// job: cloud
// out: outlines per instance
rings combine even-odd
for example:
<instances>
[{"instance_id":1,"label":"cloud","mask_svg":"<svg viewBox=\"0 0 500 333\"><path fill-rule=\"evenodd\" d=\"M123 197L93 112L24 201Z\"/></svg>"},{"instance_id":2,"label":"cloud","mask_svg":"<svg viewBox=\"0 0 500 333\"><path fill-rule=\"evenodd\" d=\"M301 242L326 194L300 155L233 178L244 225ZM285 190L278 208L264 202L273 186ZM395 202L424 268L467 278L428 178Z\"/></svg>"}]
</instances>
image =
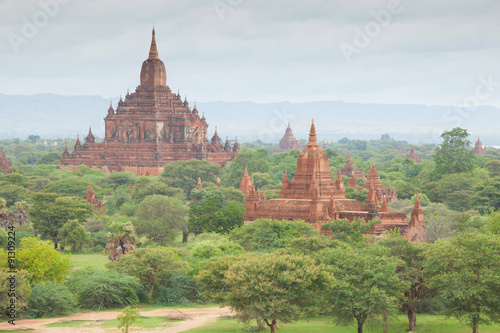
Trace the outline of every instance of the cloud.
<instances>
[{"instance_id":1,"label":"cloud","mask_svg":"<svg viewBox=\"0 0 500 333\"><path fill-rule=\"evenodd\" d=\"M496 16L500 9L500 3L492 0L468 1L464 0L420 1L400 0L400 12L391 16L390 23L347 63L339 46L342 42L353 44L357 27L362 30L374 19L373 13L387 9L392 0L312 1L216 0L163 1L157 0L135 1L65 0L56 13L26 44L19 44L19 52L15 53L8 38L10 32L21 35L25 19L32 22L34 15L44 10L40 4L58 0L5 0L0 5L0 49L0 62L4 64L0 79L0 92L10 94L30 94L48 92L71 95L82 94L117 96L138 85L140 67L147 54L153 21L156 29L159 53L167 68L167 80L172 89L184 91L193 100L253 100L260 102L288 100L297 102L330 99L361 102L438 104L447 105L459 102L474 90L479 76L493 75L500 82L500 72L497 63L500 53L500 35ZM481 103L500 106L500 91ZM222 18L213 3L226 4Z\"/></svg>"}]
</instances>

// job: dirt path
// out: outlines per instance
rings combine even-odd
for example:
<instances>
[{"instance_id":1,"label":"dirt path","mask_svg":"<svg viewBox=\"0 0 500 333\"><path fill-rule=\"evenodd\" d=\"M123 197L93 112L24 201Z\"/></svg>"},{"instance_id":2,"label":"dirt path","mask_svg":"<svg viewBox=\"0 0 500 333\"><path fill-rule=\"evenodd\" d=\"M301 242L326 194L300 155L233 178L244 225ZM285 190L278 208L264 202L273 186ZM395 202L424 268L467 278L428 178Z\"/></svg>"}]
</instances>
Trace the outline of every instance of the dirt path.
<instances>
[{"instance_id":1,"label":"dirt path","mask_svg":"<svg viewBox=\"0 0 500 333\"><path fill-rule=\"evenodd\" d=\"M115 319L122 312L89 312L87 313L77 313L69 316L63 317L44 319L33 319L16 321L16 325L11 325L5 322L0 324L0 330L12 330L29 329L34 333L102 333L119 332L119 329L105 329L98 327L45 327L44 325L64 321L82 320L91 322ZM224 316L230 316L231 312L229 308L211 307L213 308L185 309L159 309L140 312L141 316L148 317L153 316L183 319L182 321L174 323L172 327L157 329L140 330L140 332L146 333L150 332L161 333L175 333L184 331L201 326L208 322Z\"/></svg>"}]
</instances>

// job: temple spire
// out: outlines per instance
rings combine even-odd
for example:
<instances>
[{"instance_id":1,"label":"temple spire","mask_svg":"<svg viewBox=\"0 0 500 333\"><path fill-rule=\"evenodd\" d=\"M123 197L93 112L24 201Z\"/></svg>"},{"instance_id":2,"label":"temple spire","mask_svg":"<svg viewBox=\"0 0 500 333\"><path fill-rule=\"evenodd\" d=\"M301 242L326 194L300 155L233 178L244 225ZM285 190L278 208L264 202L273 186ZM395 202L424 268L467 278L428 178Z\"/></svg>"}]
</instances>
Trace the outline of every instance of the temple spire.
<instances>
[{"instance_id":1,"label":"temple spire","mask_svg":"<svg viewBox=\"0 0 500 333\"><path fill-rule=\"evenodd\" d=\"M309 141L307 145L309 147L314 147L318 146L317 140L315 127L314 123L314 119L312 119L312 123L311 125L309 137Z\"/></svg>"},{"instance_id":2,"label":"temple spire","mask_svg":"<svg viewBox=\"0 0 500 333\"><path fill-rule=\"evenodd\" d=\"M418 210L421 209L421 205L419 197L419 193L417 192L414 206L414 210Z\"/></svg>"},{"instance_id":3,"label":"temple spire","mask_svg":"<svg viewBox=\"0 0 500 333\"><path fill-rule=\"evenodd\" d=\"M152 39L149 54L148 60L153 59L159 59L158 52L156 44L155 35L155 30L153 26L152 35Z\"/></svg>"}]
</instances>

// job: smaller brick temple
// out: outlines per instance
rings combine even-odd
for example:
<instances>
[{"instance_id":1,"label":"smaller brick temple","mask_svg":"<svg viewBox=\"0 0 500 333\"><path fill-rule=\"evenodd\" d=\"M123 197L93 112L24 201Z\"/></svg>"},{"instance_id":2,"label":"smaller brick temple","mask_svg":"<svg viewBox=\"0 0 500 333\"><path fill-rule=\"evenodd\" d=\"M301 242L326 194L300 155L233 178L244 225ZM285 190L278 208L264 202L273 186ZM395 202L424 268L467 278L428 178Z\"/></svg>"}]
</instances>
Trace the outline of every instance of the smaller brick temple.
<instances>
[{"instance_id":1,"label":"smaller brick temple","mask_svg":"<svg viewBox=\"0 0 500 333\"><path fill-rule=\"evenodd\" d=\"M5 149L3 149L3 151L0 157L0 168L3 174L9 174L14 172L9 168L13 166L12 162L10 162L7 158L5 151Z\"/></svg>"},{"instance_id":2,"label":"smaller brick temple","mask_svg":"<svg viewBox=\"0 0 500 333\"><path fill-rule=\"evenodd\" d=\"M486 148L485 146L484 149L481 141L478 136L478 138L473 149L474 152L478 154L483 155L486 153Z\"/></svg>"},{"instance_id":3,"label":"smaller brick temple","mask_svg":"<svg viewBox=\"0 0 500 333\"><path fill-rule=\"evenodd\" d=\"M277 152L282 152L293 149L301 149L301 144L299 140L295 139L291 129L290 122L288 122L288 126L282 139L280 139L279 144L279 149L275 150Z\"/></svg>"},{"instance_id":4,"label":"smaller brick temple","mask_svg":"<svg viewBox=\"0 0 500 333\"><path fill-rule=\"evenodd\" d=\"M96 199L95 197L95 193L93 190L92 186L90 184L88 191L86 195L86 200L93 208L93 212L94 216L105 216L106 214L106 208L103 204L102 201Z\"/></svg>"},{"instance_id":5,"label":"smaller brick temple","mask_svg":"<svg viewBox=\"0 0 500 333\"><path fill-rule=\"evenodd\" d=\"M363 175L361 170L355 165L351 156L351 154L349 154L349 156L347 160L345 165L340 169L341 175L349 177L353 176L356 178L363 178L364 180L364 175Z\"/></svg>"},{"instance_id":6,"label":"smaller brick temple","mask_svg":"<svg viewBox=\"0 0 500 333\"><path fill-rule=\"evenodd\" d=\"M313 119L309 136L309 141L302 151L297 159L297 169L293 180L289 180L286 170L279 198L267 200L254 185L246 168L240 184L240 189L245 195L245 221L253 221L260 218L270 218L278 220L303 220L313 225L316 229L321 230L321 224L330 220L347 219L351 222L357 219L372 220L380 220L382 223L375 224L368 232L379 237L387 230L398 228L404 236L413 241L423 241L425 236L425 229L423 214L418 196L409 223L405 213L390 212L387 206L388 199L384 196L379 184L380 179L373 163L368 178L370 180L368 197L364 205L359 201L345 198L345 191L340 170L337 176L337 181L333 180L329 170L329 163L328 158L317 141L315 128ZM382 196L380 200L378 198L379 192ZM382 202L381 208L378 203Z\"/></svg>"},{"instance_id":7,"label":"smaller brick temple","mask_svg":"<svg viewBox=\"0 0 500 333\"><path fill-rule=\"evenodd\" d=\"M374 162L372 162L365 183L363 187L370 191L374 191L378 202L382 202L382 201L385 196L387 202L392 202L397 201L397 195L396 190L392 191L390 188L386 189L384 188Z\"/></svg>"},{"instance_id":8,"label":"smaller brick temple","mask_svg":"<svg viewBox=\"0 0 500 333\"><path fill-rule=\"evenodd\" d=\"M405 157L407 159L414 159L412 160L416 163L420 163L422 162L422 158L417 154L415 149L413 145L410 151Z\"/></svg>"}]
</instances>

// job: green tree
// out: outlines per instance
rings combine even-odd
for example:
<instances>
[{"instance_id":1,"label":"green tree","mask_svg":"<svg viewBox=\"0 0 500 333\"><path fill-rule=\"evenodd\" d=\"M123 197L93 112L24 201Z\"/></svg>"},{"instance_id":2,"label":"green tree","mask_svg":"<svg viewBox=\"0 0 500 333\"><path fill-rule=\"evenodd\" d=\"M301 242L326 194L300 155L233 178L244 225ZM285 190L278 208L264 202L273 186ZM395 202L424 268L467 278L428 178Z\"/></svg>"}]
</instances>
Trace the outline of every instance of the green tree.
<instances>
[{"instance_id":1,"label":"green tree","mask_svg":"<svg viewBox=\"0 0 500 333\"><path fill-rule=\"evenodd\" d=\"M236 188L239 188L241 179L244 173L245 166L246 166L250 175L254 173L269 173L271 167L269 161L268 151L264 149L256 150L252 149L240 151L235 159L227 163L224 168L225 171L222 178L223 183Z\"/></svg>"},{"instance_id":2,"label":"green tree","mask_svg":"<svg viewBox=\"0 0 500 333\"><path fill-rule=\"evenodd\" d=\"M8 174L4 175L4 177L5 181L14 185L21 186L27 188L31 186L31 185L24 175L19 173L10 173L12 174Z\"/></svg>"},{"instance_id":3,"label":"green tree","mask_svg":"<svg viewBox=\"0 0 500 333\"><path fill-rule=\"evenodd\" d=\"M436 164L436 173L441 176L452 173L472 172L474 165L474 161L476 157L475 153L468 148L471 143L469 139L468 140L469 135L466 129L457 127L452 130L443 132L441 136L443 138L443 142L435 151L433 158Z\"/></svg>"},{"instance_id":4,"label":"green tree","mask_svg":"<svg viewBox=\"0 0 500 333\"><path fill-rule=\"evenodd\" d=\"M319 294L329 289L333 282L333 277L327 273L325 268L320 265L316 265L312 258L305 256L271 253L273 254L248 255L231 264L224 276L224 282L227 286L227 291L223 297L223 304L229 306L236 312L239 319L246 323L257 319L265 322L271 333L275 332L278 323L288 323L315 314L319 311L320 298ZM199 281L203 288L211 289L210 267L204 272L200 272Z\"/></svg>"},{"instance_id":5,"label":"green tree","mask_svg":"<svg viewBox=\"0 0 500 333\"><path fill-rule=\"evenodd\" d=\"M166 241L171 241L175 235L174 230L182 231L187 241L188 230L187 232L188 212L189 209L185 203L174 197L170 197L159 195L152 195L146 197L141 203L136 213L136 219L135 224L138 235L145 235L150 239L156 242L160 245Z\"/></svg>"},{"instance_id":6,"label":"green tree","mask_svg":"<svg viewBox=\"0 0 500 333\"><path fill-rule=\"evenodd\" d=\"M423 243L410 242L405 238L398 234L392 234L381 239L378 244L389 249L389 256L399 258L402 264L397 267L397 273L401 280L408 282L409 286L404 292L404 298L402 304L407 313L409 324L409 332L413 332L417 322L417 309L426 303L421 297L429 291L425 286L423 272L423 266L425 259L425 254L428 247Z\"/></svg>"},{"instance_id":7,"label":"green tree","mask_svg":"<svg viewBox=\"0 0 500 333\"><path fill-rule=\"evenodd\" d=\"M154 248L140 248L130 252L125 255L118 261L112 261L108 262L107 267L122 273L137 277L140 281L142 286L147 290L150 298L153 294L154 289L171 276L175 274L179 275L187 273L188 267L188 263L181 260L179 256L172 249L163 247L158 247Z\"/></svg>"},{"instance_id":8,"label":"green tree","mask_svg":"<svg viewBox=\"0 0 500 333\"><path fill-rule=\"evenodd\" d=\"M271 252L277 249L286 247L293 239L301 237L311 237L319 235L318 231L314 229L311 225L302 221L280 221L269 219L259 219L250 223L234 229L229 233L229 239L239 243L248 251L261 252Z\"/></svg>"},{"instance_id":9,"label":"green tree","mask_svg":"<svg viewBox=\"0 0 500 333\"><path fill-rule=\"evenodd\" d=\"M107 188L106 187L115 189L123 185L130 185L134 184L134 180L135 176L132 172L116 172L114 171L102 180L101 185L103 188Z\"/></svg>"},{"instance_id":10,"label":"green tree","mask_svg":"<svg viewBox=\"0 0 500 333\"><path fill-rule=\"evenodd\" d=\"M357 323L357 333L363 333L363 326L367 320L382 320L387 316L396 312L399 299L403 296L402 291L407 288L407 283L401 281L396 273L398 266L402 264L399 259L388 257L386 249L376 246L369 248L340 248L326 249L317 253L318 260L329 268L338 283L327 299L331 304L330 310L338 324L345 326L351 325L353 321Z\"/></svg>"},{"instance_id":11,"label":"green tree","mask_svg":"<svg viewBox=\"0 0 500 333\"><path fill-rule=\"evenodd\" d=\"M378 220L372 220L367 222L363 219L358 219L350 223L348 219L342 219L340 220L330 221L326 223L321 226L322 229L330 231L333 238L352 244L361 244L363 240L363 235L368 233L371 227L376 224L381 222Z\"/></svg>"},{"instance_id":12,"label":"green tree","mask_svg":"<svg viewBox=\"0 0 500 333\"><path fill-rule=\"evenodd\" d=\"M140 314L138 309L137 308L133 309L128 306L126 307L125 307L120 315L118 315L117 319L119 322L118 328L120 328L123 333L128 333L129 331L129 327L133 326L135 323L139 323Z\"/></svg>"},{"instance_id":13,"label":"green tree","mask_svg":"<svg viewBox=\"0 0 500 333\"><path fill-rule=\"evenodd\" d=\"M486 161L485 168L488 170L489 176L493 178L496 177L500 176L500 161L498 160L491 160L487 162Z\"/></svg>"},{"instance_id":14,"label":"green tree","mask_svg":"<svg viewBox=\"0 0 500 333\"><path fill-rule=\"evenodd\" d=\"M59 231L66 222L75 219L83 223L92 213L92 209L90 205L82 199L67 197L60 197L54 193L35 193L31 195L34 203L29 212L32 224L39 234L52 239L56 249L59 241L58 236Z\"/></svg>"},{"instance_id":15,"label":"green tree","mask_svg":"<svg viewBox=\"0 0 500 333\"><path fill-rule=\"evenodd\" d=\"M207 182L216 183L217 178L221 173L221 169L219 165L204 161L193 159L173 162L166 165L164 171L161 175L161 180L169 186L183 189L188 198L192 190L196 188L198 178L201 178L202 182Z\"/></svg>"},{"instance_id":16,"label":"green tree","mask_svg":"<svg viewBox=\"0 0 500 333\"><path fill-rule=\"evenodd\" d=\"M492 211L496 211L500 210L500 177L494 177L496 178L486 180L481 184L477 185L474 189L475 194L473 196L471 200L471 206L476 209L483 214L487 214Z\"/></svg>"},{"instance_id":17,"label":"green tree","mask_svg":"<svg viewBox=\"0 0 500 333\"><path fill-rule=\"evenodd\" d=\"M474 233L465 233L457 236L450 241L440 240L429 250L424 266L424 274L427 278L429 287L435 290L439 298L443 302L445 314L465 321L472 329L473 333L477 333L479 324L500 323L500 299L498 295L500 288L500 238L495 235L489 235Z\"/></svg>"},{"instance_id":18,"label":"green tree","mask_svg":"<svg viewBox=\"0 0 500 333\"><path fill-rule=\"evenodd\" d=\"M62 154L58 152L50 152L41 156L36 162L37 165L46 164L58 164L62 156Z\"/></svg>"},{"instance_id":19,"label":"green tree","mask_svg":"<svg viewBox=\"0 0 500 333\"><path fill-rule=\"evenodd\" d=\"M61 245L72 245L72 252L76 253L77 249L81 250L82 245L88 240L87 234L84 227L83 227L82 223L77 220L70 220L64 224L58 234L61 241Z\"/></svg>"},{"instance_id":20,"label":"green tree","mask_svg":"<svg viewBox=\"0 0 500 333\"><path fill-rule=\"evenodd\" d=\"M118 261L122 256L130 251L135 249L134 243L137 243L137 238L135 230L133 224L129 221L123 221L117 220L112 222L110 226L110 231L105 235L108 240L105 248L105 252L110 252L108 258L112 261Z\"/></svg>"},{"instance_id":21,"label":"green tree","mask_svg":"<svg viewBox=\"0 0 500 333\"><path fill-rule=\"evenodd\" d=\"M28 201L31 194L29 190L21 186L9 184L5 184L0 186L0 198L4 198L8 207L20 201Z\"/></svg>"},{"instance_id":22,"label":"green tree","mask_svg":"<svg viewBox=\"0 0 500 333\"><path fill-rule=\"evenodd\" d=\"M50 182L45 187L45 192L50 193L56 193L62 196L72 196L81 198L85 198L87 192L89 188L90 183L89 182L78 177L71 176L67 178Z\"/></svg>"},{"instance_id":23,"label":"green tree","mask_svg":"<svg viewBox=\"0 0 500 333\"><path fill-rule=\"evenodd\" d=\"M201 200L196 204L192 205L189 209L189 220L188 229L196 235L205 232L227 233L236 227L243 225L244 207L242 203L234 201L228 203L224 202L223 196L219 194L214 194L216 195L209 196Z\"/></svg>"},{"instance_id":24,"label":"green tree","mask_svg":"<svg viewBox=\"0 0 500 333\"><path fill-rule=\"evenodd\" d=\"M132 201L138 204L146 197L152 195L160 195L172 197L175 197L181 200L185 200L186 196L182 190L178 188L173 188L168 186L164 183L160 182L150 183L146 183L136 182L136 184L133 188L131 192L131 197ZM138 177L141 178L148 178L146 177Z\"/></svg>"},{"instance_id":25,"label":"green tree","mask_svg":"<svg viewBox=\"0 0 500 333\"><path fill-rule=\"evenodd\" d=\"M500 213L496 212L491 212L489 218L488 226L488 230L493 234L499 235L500 237Z\"/></svg>"},{"instance_id":26,"label":"green tree","mask_svg":"<svg viewBox=\"0 0 500 333\"><path fill-rule=\"evenodd\" d=\"M21 239L20 243L21 247L17 250L17 256L16 260L18 269L24 269L28 271L30 275L30 283L43 282L62 282L68 273L71 265L69 256L63 255L53 248L52 244L47 241L41 241L37 238L31 237L26 237Z\"/></svg>"}]
</instances>

